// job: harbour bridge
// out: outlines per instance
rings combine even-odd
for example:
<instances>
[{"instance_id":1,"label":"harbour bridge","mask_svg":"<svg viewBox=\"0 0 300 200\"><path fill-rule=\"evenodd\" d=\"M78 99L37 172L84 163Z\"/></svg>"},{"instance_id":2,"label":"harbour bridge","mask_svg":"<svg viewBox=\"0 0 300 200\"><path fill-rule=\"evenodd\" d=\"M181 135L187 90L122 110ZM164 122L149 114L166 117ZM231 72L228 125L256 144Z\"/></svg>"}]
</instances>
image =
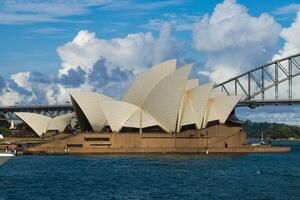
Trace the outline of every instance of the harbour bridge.
<instances>
[{"instance_id":1,"label":"harbour bridge","mask_svg":"<svg viewBox=\"0 0 300 200\"><path fill-rule=\"evenodd\" d=\"M298 90L300 89L300 79L294 78L300 75L300 54L294 55L280 59L258 67L220 83L215 84L214 90L224 92L229 95L240 95L241 99L237 106L240 107L246 106L251 108L255 108L259 106L272 105L291 105L300 104L300 93L295 86L299 86ZM13 120L18 119L14 114L14 112L32 112L42 114L53 117L63 114L73 112L73 108L71 104L65 104L61 105L38 105L16 106L0 107L0 120ZM293 87L296 92L293 91Z\"/></svg>"}]
</instances>

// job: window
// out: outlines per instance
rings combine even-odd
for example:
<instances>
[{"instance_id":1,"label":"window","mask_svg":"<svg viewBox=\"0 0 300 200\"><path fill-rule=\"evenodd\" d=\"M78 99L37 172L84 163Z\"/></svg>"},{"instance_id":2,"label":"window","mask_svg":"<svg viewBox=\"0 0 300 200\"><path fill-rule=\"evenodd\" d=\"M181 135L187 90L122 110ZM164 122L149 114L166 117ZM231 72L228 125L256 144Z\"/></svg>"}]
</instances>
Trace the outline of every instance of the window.
<instances>
[{"instance_id":1,"label":"window","mask_svg":"<svg viewBox=\"0 0 300 200\"><path fill-rule=\"evenodd\" d=\"M99 138L84 138L84 141L95 141L106 142L110 141L110 138L106 137L103 137Z\"/></svg>"},{"instance_id":2,"label":"window","mask_svg":"<svg viewBox=\"0 0 300 200\"><path fill-rule=\"evenodd\" d=\"M90 144L90 146L111 146L111 144Z\"/></svg>"},{"instance_id":3,"label":"window","mask_svg":"<svg viewBox=\"0 0 300 200\"><path fill-rule=\"evenodd\" d=\"M67 147L83 147L83 145L81 144L67 144Z\"/></svg>"}]
</instances>

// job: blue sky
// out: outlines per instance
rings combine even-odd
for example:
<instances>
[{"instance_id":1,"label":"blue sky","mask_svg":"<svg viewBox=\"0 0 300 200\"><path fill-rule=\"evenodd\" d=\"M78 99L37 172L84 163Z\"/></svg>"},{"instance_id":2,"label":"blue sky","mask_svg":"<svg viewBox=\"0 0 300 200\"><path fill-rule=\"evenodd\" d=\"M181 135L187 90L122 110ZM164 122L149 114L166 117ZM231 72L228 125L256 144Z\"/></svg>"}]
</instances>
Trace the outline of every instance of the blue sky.
<instances>
[{"instance_id":1,"label":"blue sky","mask_svg":"<svg viewBox=\"0 0 300 200\"><path fill-rule=\"evenodd\" d=\"M8 1L0 0L0 92L0 105L43 103L60 103L66 101L66 93L73 89L95 91L101 92L118 98L132 81L133 77L154 63L174 57L178 59L179 65L189 62L194 62L195 66L191 76L202 82L212 81L216 82L270 61L278 57L300 52L300 43L293 34L299 30L297 24L297 16L300 6L299 1L276 0L277 1L245 0L227 0L223 1L215 0L206 1L202 0L191 0L147 1L135 0L121 1L99 0L84 1L78 0L67 1L53 0L38 1L30 0ZM288 110L285 118L280 118L275 114L272 119L283 122L290 122L296 117L291 115L297 108ZM261 113L261 121L269 113L268 109L256 111ZM250 115L249 110L241 110L244 115ZM297 125L300 121L299 117L299 122L295 119L292 123ZM278 113L283 112L279 108Z\"/></svg>"},{"instance_id":2,"label":"blue sky","mask_svg":"<svg viewBox=\"0 0 300 200\"><path fill-rule=\"evenodd\" d=\"M169 1L167 5L162 4L156 8L149 8L149 5L161 4L157 1L132 1L126 5L113 8L107 8L99 6L84 7L86 13L54 17L57 21L51 22L47 21L35 22L35 19L23 22L14 21L2 22L0 29L1 36L0 40L1 44L0 50L1 60L0 58L1 74L7 76L25 70L36 70L48 73L53 73L59 69L60 65L60 60L55 48L73 39L78 31L84 29L95 32L97 36L107 39L115 37L123 37L130 33L151 31L157 34L157 30L145 27L149 20L158 19L168 20L167 14L188 15L201 18L204 14L212 12L216 4L223 1L211 0L209 1ZM273 16L283 26L289 26L295 17L296 12L284 14L276 14L279 8L292 4L297 4L297 1L288 1L284 0L268 1L253 0L249 1L243 1L238 2L247 7L250 15L257 16L264 12L266 12ZM178 31L173 34L182 40L191 41L191 33L188 31ZM2 1L2 6L0 6L0 10L4 10L5 1ZM132 4L139 8L131 8ZM18 15L18 13L13 14Z\"/></svg>"}]
</instances>

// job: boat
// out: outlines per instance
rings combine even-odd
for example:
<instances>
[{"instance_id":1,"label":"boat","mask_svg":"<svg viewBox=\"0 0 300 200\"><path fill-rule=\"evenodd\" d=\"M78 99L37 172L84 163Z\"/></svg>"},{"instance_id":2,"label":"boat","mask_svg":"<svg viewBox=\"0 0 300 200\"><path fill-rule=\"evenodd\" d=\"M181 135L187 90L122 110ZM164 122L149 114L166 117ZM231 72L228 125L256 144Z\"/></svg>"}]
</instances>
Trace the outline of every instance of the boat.
<instances>
[{"instance_id":1,"label":"boat","mask_svg":"<svg viewBox=\"0 0 300 200\"><path fill-rule=\"evenodd\" d=\"M264 140L264 134L262 131L261 135L261 139L259 143L252 143L251 146L257 146L266 145L265 141Z\"/></svg>"},{"instance_id":2,"label":"boat","mask_svg":"<svg viewBox=\"0 0 300 200\"><path fill-rule=\"evenodd\" d=\"M14 154L10 153L0 153L0 166L1 166L7 161L13 157L14 157Z\"/></svg>"}]
</instances>

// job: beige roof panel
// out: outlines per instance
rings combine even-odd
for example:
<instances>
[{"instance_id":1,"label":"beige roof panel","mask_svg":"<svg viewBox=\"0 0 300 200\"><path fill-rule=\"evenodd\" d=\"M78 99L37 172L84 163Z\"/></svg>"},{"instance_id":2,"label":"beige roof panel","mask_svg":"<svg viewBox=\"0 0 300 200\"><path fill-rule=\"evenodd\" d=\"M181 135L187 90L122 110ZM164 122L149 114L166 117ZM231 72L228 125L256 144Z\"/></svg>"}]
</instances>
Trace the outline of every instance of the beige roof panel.
<instances>
[{"instance_id":1,"label":"beige roof panel","mask_svg":"<svg viewBox=\"0 0 300 200\"><path fill-rule=\"evenodd\" d=\"M164 127L167 132L174 132L176 128L176 123L182 95L185 89L186 82L189 74L192 68L192 64L189 64L176 70L176 71L170 74L158 83L153 89L146 100L144 105L144 109L150 113L154 118L158 120L160 124Z\"/></svg>"},{"instance_id":2,"label":"beige roof panel","mask_svg":"<svg viewBox=\"0 0 300 200\"><path fill-rule=\"evenodd\" d=\"M155 65L148 69L137 77L136 79L131 85L123 97L123 101L125 101L136 105L140 107L143 107L144 103L146 100L149 94L156 85L164 78L171 73L175 71L176 67L176 59L172 59Z\"/></svg>"},{"instance_id":3,"label":"beige roof panel","mask_svg":"<svg viewBox=\"0 0 300 200\"><path fill-rule=\"evenodd\" d=\"M198 86L199 82L198 84L198 79L190 79L188 80L187 80L185 88L186 91L187 89L187 91L192 89Z\"/></svg>"},{"instance_id":4,"label":"beige roof panel","mask_svg":"<svg viewBox=\"0 0 300 200\"><path fill-rule=\"evenodd\" d=\"M103 107L102 107L108 123L110 127L113 132L119 132L123 126L133 114L137 112L140 108L135 105L125 102L113 100L108 100L103 102L102 103Z\"/></svg>"},{"instance_id":5,"label":"beige roof panel","mask_svg":"<svg viewBox=\"0 0 300 200\"><path fill-rule=\"evenodd\" d=\"M143 110L139 109L128 119L124 125L124 127L125 127L144 128L154 126L160 126L159 122L150 114L146 111L141 111Z\"/></svg>"},{"instance_id":6,"label":"beige roof panel","mask_svg":"<svg viewBox=\"0 0 300 200\"><path fill-rule=\"evenodd\" d=\"M141 110L142 109L138 109L135 113L131 115L127 121L125 122L123 126L125 127L140 128L141 126L141 116L142 118L141 113L142 115Z\"/></svg>"},{"instance_id":7,"label":"beige roof panel","mask_svg":"<svg viewBox=\"0 0 300 200\"><path fill-rule=\"evenodd\" d=\"M71 123L71 119L74 117L74 113L71 113L67 114L61 115L51 119L51 121L48 127L47 126L47 130L59 130L57 131L62 132L66 129L67 125Z\"/></svg>"},{"instance_id":8,"label":"beige roof panel","mask_svg":"<svg viewBox=\"0 0 300 200\"><path fill-rule=\"evenodd\" d=\"M63 132L68 124L70 124L71 120L74 115L74 113L67 114L59 116L53 118L43 115L34 113L26 112L16 112L15 114L24 121L27 125L31 127L34 132L39 136L41 137L43 134L47 133L48 130L56 130L60 132Z\"/></svg>"},{"instance_id":9,"label":"beige roof panel","mask_svg":"<svg viewBox=\"0 0 300 200\"><path fill-rule=\"evenodd\" d=\"M218 120L219 120L220 123L225 123L228 117L236 105L239 101L240 100L240 96L228 96L224 94L215 95L214 93L214 97L209 100L208 113L207 112L208 115L207 122Z\"/></svg>"},{"instance_id":10,"label":"beige roof panel","mask_svg":"<svg viewBox=\"0 0 300 200\"><path fill-rule=\"evenodd\" d=\"M206 84L197 87L191 90L189 95L192 106L196 124L196 126L198 129L202 128L203 118L204 118L205 110L207 107L209 98L212 92L213 86L215 84Z\"/></svg>"},{"instance_id":11,"label":"beige roof panel","mask_svg":"<svg viewBox=\"0 0 300 200\"><path fill-rule=\"evenodd\" d=\"M198 86L186 92L185 104L183 108L184 109L182 118L181 122L181 126L192 124L196 124L196 126L198 129L202 128L202 124L205 112L208 102L208 100L211 94L213 86L213 84L206 84L204 85Z\"/></svg>"},{"instance_id":12,"label":"beige roof panel","mask_svg":"<svg viewBox=\"0 0 300 200\"><path fill-rule=\"evenodd\" d=\"M151 114L144 110L142 113L142 128L145 128L153 126L160 126L162 129L163 127Z\"/></svg>"},{"instance_id":13,"label":"beige roof panel","mask_svg":"<svg viewBox=\"0 0 300 200\"><path fill-rule=\"evenodd\" d=\"M192 102L191 101L189 92L188 92L186 100L184 103L185 104L183 110L184 108L182 115L181 123L181 127L180 128L183 126L196 123L196 121L192 106Z\"/></svg>"},{"instance_id":14,"label":"beige roof panel","mask_svg":"<svg viewBox=\"0 0 300 200\"><path fill-rule=\"evenodd\" d=\"M51 118L47 116L39 114L26 112L15 112L16 115L24 121L27 125L31 127L34 132L40 137L47 132L47 128L50 122L51 122Z\"/></svg>"},{"instance_id":15,"label":"beige roof panel","mask_svg":"<svg viewBox=\"0 0 300 200\"><path fill-rule=\"evenodd\" d=\"M104 101L108 100L112 100L112 98L98 93L84 92L72 92L71 95L73 98L77 103L84 113L86 117L91 125L94 131L101 131L101 130L105 125L106 119L102 109L101 103Z\"/></svg>"}]
</instances>

